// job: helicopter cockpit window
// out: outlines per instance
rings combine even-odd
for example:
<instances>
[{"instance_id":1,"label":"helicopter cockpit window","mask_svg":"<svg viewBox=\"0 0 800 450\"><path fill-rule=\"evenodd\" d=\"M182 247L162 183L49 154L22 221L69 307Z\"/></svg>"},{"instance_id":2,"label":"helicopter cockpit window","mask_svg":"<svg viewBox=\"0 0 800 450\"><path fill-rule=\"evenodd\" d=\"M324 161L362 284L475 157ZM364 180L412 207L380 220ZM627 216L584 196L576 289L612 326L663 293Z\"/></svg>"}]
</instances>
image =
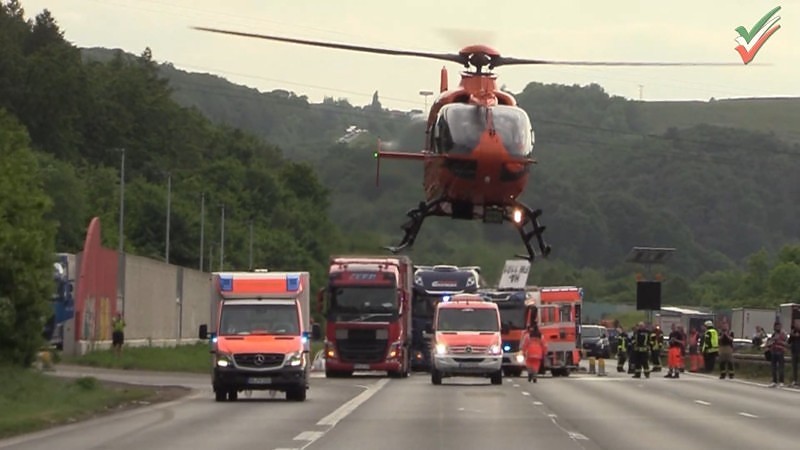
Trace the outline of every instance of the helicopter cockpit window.
<instances>
[{"instance_id":1,"label":"helicopter cockpit window","mask_svg":"<svg viewBox=\"0 0 800 450\"><path fill-rule=\"evenodd\" d=\"M510 106L496 106L492 108L492 115L494 127L501 138L505 147L511 155L516 156L528 157L532 151L533 143L533 136L530 121L526 113L521 108Z\"/></svg>"},{"instance_id":2,"label":"helicopter cockpit window","mask_svg":"<svg viewBox=\"0 0 800 450\"><path fill-rule=\"evenodd\" d=\"M474 105L464 104L450 104L442 108L437 122L435 140L437 153L469 154L474 150L487 127L487 117L485 108ZM514 156L528 157L532 151L533 141L531 124L526 113L518 107L501 105L491 107L493 124L506 149Z\"/></svg>"},{"instance_id":3,"label":"helicopter cockpit window","mask_svg":"<svg viewBox=\"0 0 800 450\"><path fill-rule=\"evenodd\" d=\"M475 105L459 104L450 104L441 109L437 123L437 150L441 153L470 154L478 144L481 134L486 130L486 117L485 110Z\"/></svg>"}]
</instances>

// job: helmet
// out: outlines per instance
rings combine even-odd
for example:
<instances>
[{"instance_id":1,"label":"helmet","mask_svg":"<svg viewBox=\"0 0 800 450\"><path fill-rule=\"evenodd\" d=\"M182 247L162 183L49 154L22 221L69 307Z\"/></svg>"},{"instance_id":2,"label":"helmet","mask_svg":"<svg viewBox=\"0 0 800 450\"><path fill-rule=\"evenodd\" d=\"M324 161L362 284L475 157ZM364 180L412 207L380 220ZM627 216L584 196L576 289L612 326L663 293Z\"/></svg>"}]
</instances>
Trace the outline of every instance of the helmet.
<instances>
[{"instance_id":1,"label":"helmet","mask_svg":"<svg viewBox=\"0 0 800 450\"><path fill-rule=\"evenodd\" d=\"M713 326L713 322L710 320L706 320L704 323L704 324L706 327Z\"/></svg>"}]
</instances>

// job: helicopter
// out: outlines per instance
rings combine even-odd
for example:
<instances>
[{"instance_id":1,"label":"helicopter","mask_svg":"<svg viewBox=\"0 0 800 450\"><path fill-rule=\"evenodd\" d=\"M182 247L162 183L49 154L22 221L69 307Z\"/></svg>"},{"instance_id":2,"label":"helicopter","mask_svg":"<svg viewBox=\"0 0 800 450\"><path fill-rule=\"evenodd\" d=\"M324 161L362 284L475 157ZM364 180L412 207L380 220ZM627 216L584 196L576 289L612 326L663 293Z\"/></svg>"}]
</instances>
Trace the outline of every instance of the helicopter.
<instances>
[{"instance_id":1,"label":"helicopter","mask_svg":"<svg viewBox=\"0 0 800 450\"><path fill-rule=\"evenodd\" d=\"M376 183L379 176L381 158L424 161L424 200L406 213L409 219L400 227L405 233L399 245L383 247L395 254L413 245L426 217L441 216L467 220L481 220L485 223L511 222L519 233L527 252L516 257L532 262L538 256L531 242L535 237L540 256L547 257L553 248L542 239L546 227L539 222L542 210L529 207L519 199L527 186L531 166L538 162L532 157L535 134L528 113L519 106L512 95L498 88L496 75L490 71L498 67L512 65L632 66L721 66L740 65L735 63L560 61L507 57L488 45L477 44L464 47L457 53L437 53L379 48L194 26L194 30L296 44L378 54L427 58L458 63L464 67L458 87L449 89L447 67L441 69L439 95L432 104L428 116L423 150L416 153L384 151L380 142L374 155L377 160Z\"/></svg>"}]
</instances>

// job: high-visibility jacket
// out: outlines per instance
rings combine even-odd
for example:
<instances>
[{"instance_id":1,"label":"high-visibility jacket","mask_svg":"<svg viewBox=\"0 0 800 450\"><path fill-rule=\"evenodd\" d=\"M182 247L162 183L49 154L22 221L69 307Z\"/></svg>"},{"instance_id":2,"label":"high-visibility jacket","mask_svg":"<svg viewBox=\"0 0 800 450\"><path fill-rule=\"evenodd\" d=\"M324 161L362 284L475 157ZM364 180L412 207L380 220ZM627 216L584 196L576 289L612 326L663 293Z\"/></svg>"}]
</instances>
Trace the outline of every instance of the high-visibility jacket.
<instances>
[{"instance_id":1,"label":"high-visibility jacket","mask_svg":"<svg viewBox=\"0 0 800 450\"><path fill-rule=\"evenodd\" d=\"M714 328L708 328L705 333L702 348L702 353L717 353L719 349L719 340L718 331Z\"/></svg>"},{"instance_id":2,"label":"high-visibility jacket","mask_svg":"<svg viewBox=\"0 0 800 450\"><path fill-rule=\"evenodd\" d=\"M650 344L652 349L655 350L661 350L663 347L663 335L656 333L651 333L650 336Z\"/></svg>"},{"instance_id":3,"label":"high-visibility jacket","mask_svg":"<svg viewBox=\"0 0 800 450\"><path fill-rule=\"evenodd\" d=\"M627 336L624 334L619 334L618 339L617 352L622 353L626 353L627 349Z\"/></svg>"}]
</instances>

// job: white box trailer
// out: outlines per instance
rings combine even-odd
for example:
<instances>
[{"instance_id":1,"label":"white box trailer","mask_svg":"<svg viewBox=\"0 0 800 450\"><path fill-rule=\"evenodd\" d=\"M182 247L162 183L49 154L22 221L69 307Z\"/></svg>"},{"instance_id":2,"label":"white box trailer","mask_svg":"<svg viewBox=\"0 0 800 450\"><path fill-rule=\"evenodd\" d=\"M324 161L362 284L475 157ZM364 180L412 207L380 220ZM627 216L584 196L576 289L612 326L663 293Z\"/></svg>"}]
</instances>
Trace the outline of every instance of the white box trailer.
<instances>
[{"instance_id":1,"label":"white box trailer","mask_svg":"<svg viewBox=\"0 0 800 450\"><path fill-rule=\"evenodd\" d=\"M785 303L780 305L779 309L781 322L783 326L783 330L788 333L791 329L793 324L796 328L800 328L800 303ZM767 329L771 331L771 328Z\"/></svg>"},{"instance_id":2,"label":"white box trailer","mask_svg":"<svg viewBox=\"0 0 800 450\"><path fill-rule=\"evenodd\" d=\"M776 309L742 308L733 308L731 316L731 330L736 338L752 339L754 337L757 325L761 327L769 334L773 328L777 313Z\"/></svg>"}]
</instances>

